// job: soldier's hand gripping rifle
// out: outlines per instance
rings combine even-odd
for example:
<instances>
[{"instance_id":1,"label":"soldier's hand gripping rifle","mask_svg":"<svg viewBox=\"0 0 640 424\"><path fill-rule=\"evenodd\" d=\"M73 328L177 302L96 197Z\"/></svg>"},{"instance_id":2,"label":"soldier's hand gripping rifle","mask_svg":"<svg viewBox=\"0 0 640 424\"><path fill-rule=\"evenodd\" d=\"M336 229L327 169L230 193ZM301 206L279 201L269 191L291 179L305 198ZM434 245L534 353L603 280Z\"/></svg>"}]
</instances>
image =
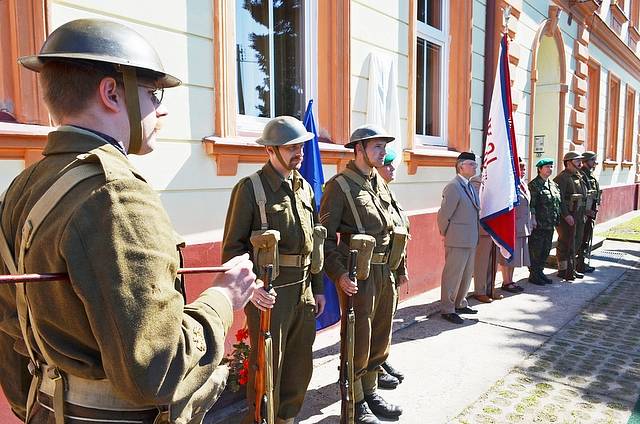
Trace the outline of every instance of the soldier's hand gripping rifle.
<instances>
[{"instance_id":1,"label":"soldier's hand gripping rifle","mask_svg":"<svg viewBox=\"0 0 640 424\"><path fill-rule=\"evenodd\" d=\"M342 342L341 351L340 377L339 381L341 393L341 424L354 424L355 417L354 364L355 322L355 317L353 296L347 296L347 312L345 338ZM357 284L356 271L358 250L350 250L348 260L348 273L349 279Z\"/></svg>"},{"instance_id":2,"label":"soldier's hand gripping rifle","mask_svg":"<svg viewBox=\"0 0 640 424\"><path fill-rule=\"evenodd\" d=\"M260 325L256 350L255 391L255 401L254 424L275 424L273 394L273 357L272 340L270 332L271 314L271 309L267 307L264 311L260 311ZM276 277L278 272L278 252L277 245L280 238L279 232L274 230L268 230L250 237L254 250L254 262L257 266L264 284L263 290L270 292L272 288L272 279Z\"/></svg>"}]
</instances>

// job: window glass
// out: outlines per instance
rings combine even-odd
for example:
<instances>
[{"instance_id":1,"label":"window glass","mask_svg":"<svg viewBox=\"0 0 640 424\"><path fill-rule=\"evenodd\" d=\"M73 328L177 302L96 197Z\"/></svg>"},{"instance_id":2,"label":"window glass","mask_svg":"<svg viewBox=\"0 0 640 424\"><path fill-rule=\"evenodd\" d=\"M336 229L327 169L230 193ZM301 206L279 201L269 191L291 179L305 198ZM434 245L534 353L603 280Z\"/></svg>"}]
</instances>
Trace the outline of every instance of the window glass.
<instances>
[{"instance_id":1,"label":"window glass","mask_svg":"<svg viewBox=\"0 0 640 424\"><path fill-rule=\"evenodd\" d=\"M442 0L418 0L417 9L417 20L437 29L442 29Z\"/></svg>"},{"instance_id":2,"label":"window glass","mask_svg":"<svg viewBox=\"0 0 640 424\"><path fill-rule=\"evenodd\" d=\"M238 114L267 118L281 115L291 115L300 118L303 113L305 98L305 73L304 0L236 0L236 42L238 105Z\"/></svg>"},{"instance_id":3,"label":"window glass","mask_svg":"<svg viewBox=\"0 0 640 424\"><path fill-rule=\"evenodd\" d=\"M441 136L441 84L442 48L438 45L418 37L417 46L417 64L418 68L416 85L417 89L416 104L417 117L416 118L417 125L416 130L417 134L437 137Z\"/></svg>"}]
</instances>

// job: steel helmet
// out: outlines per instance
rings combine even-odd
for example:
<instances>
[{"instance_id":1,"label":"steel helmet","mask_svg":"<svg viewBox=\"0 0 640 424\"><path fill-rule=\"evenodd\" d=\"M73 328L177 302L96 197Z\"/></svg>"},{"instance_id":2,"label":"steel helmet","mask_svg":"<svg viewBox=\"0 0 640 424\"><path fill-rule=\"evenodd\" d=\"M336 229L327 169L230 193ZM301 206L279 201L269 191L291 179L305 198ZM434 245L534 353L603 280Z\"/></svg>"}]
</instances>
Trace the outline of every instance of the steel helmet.
<instances>
[{"instance_id":1,"label":"steel helmet","mask_svg":"<svg viewBox=\"0 0 640 424\"><path fill-rule=\"evenodd\" d=\"M59 27L48 36L37 55L25 56L18 59L21 64L32 71L40 72L46 60L59 59L74 61L81 60L133 67L138 71L138 76L145 76L153 78L160 88L174 87L182 83L179 79L166 73L157 53L150 43L134 30L124 25L112 21L93 19L79 19L67 23Z\"/></svg>"},{"instance_id":2,"label":"steel helmet","mask_svg":"<svg viewBox=\"0 0 640 424\"><path fill-rule=\"evenodd\" d=\"M270 120L263 129L262 136L255 142L265 146L278 146L298 144L308 141L314 137L314 133L308 132L300 120L290 116L280 116Z\"/></svg>"},{"instance_id":3,"label":"steel helmet","mask_svg":"<svg viewBox=\"0 0 640 424\"><path fill-rule=\"evenodd\" d=\"M345 144L345 147L353 149L358 142L364 141L372 139L378 139L388 143L396 139L387 133L383 128L373 124L366 124L355 129L351 135L349 143Z\"/></svg>"},{"instance_id":4,"label":"steel helmet","mask_svg":"<svg viewBox=\"0 0 640 424\"><path fill-rule=\"evenodd\" d=\"M179 79L165 72L157 53L148 41L135 31L127 26L112 21L93 19L79 19L67 23L59 27L48 36L38 54L19 58L19 62L28 69L39 73L48 61L64 61L96 64L94 66L113 66L114 70L122 74L123 78L127 109L130 125L129 153L139 153L142 142L142 131L138 92L138 77L148 78L153 80L158 88L169 88L182 84Z\"/></svg>"}]
</instances>

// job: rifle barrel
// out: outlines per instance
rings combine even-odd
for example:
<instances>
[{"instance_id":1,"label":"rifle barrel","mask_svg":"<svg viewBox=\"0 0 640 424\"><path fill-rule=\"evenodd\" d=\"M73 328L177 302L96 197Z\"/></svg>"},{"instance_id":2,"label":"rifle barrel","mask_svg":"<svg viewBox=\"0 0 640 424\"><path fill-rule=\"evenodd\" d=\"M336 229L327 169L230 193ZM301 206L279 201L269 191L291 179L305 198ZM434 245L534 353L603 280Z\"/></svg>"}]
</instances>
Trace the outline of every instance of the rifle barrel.
<instances>
[{"instance_id":1,"label":"rifle barrel","mask_svg":"<svg viewBox=\"0 0 640 424\"><path fill-rule=\"evenodd\" d=\"M30 274L0 275L0 284L30 283L35 282L64 281L68 281L69 277L67 273L33 273ZM217 266L211 267L203 267L181 268L178 269L178 274L186 275L208 273L220 273L229 271L231 267Z\"/></svg>"}]
</instances>

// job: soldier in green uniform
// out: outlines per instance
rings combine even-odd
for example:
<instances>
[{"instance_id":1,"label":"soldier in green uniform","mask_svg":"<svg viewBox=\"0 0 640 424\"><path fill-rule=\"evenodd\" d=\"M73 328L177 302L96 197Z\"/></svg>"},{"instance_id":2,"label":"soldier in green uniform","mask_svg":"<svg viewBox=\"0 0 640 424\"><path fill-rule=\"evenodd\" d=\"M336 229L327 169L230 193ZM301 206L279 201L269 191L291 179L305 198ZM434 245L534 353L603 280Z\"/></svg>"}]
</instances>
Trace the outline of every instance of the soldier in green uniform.
<instances>
[{"instance_id":1,"label":"soldier in green uniform","mask_svg":"<svg viewBox=\"0 0 640 424\"><path fill-rule=\"evenodd\" d=\"M403 411L399 406L387 403L377 392L377 371L388 355L393 311L397 295L392 271L397 270L399 276L406 275L404 263L389 265L394 224L403 221L393 206L392 195L375 168L383 164L386 144L395 139L382 129L373 125L366 125L355 129L345 147L355 149L355 159L348 163L346 169L327 182L322 200L320 213L321 221L327 229L327 239L325 245L325 272L338 286L343 317L341 334L344 339L347 296L354 296L355 324L355 355L354 359L356 416L356 423L380 423L375 415L389 418L398 418ZM351 235L366 234L376 239L367 280L360 280L357 285L348 278L347 259ZM341 238L338 244L338 232Z\"/></svg>"},{"instance_id":2,"label":"soldier in green uniform","mask_svg":"<svg viewBox=\"0 0 640 424\"><path fill-rule=\"evenodd\" d=\"M576 268L579 272L586 273L590 273L594 271L595 267L585 264L585 259L590 253L590 248L592 241L594 227L601 198L601 192L598 180L594 177L593 172L597 164L597 156L595 152L591 151L587 151L582 154L582 167L580 171L587 186L587 199L585 211L586 219L582 241L577 253Z\"/></svg>"},{"instance_id":3,"label":"soldier in green uniform","mask_svg":"<svg viewBox=\"0 0 640 424\"><path fill-rule=\"evenodd\" d=\"M127 154L144 154L154 150L157 131L168 112L158 95L165 88L177 86L181 81L165 72L155 50L142 36L122 24L86 18L66 23L50 34L38 55L20 58L21 65L39 73L45 101L57 129L49 133L43 159L23 171L11 184L1 205L0 250L4 264L2 271L14 274L67 272L68 281L0 286L0 382L15 415L30 423L94 422L99 423L200 423L222 390L229 370L218 365L223 357L225 336L233 320L232 308L243 308L256 285L248 255L232 261L232 270L211 279L214 286L204 291L194 302L185 305L183 285L176 273L180 263L176 234L158 196L129 161Z\"/></svg>"},{"instance_id":4,"label":"soldier in green uniform","mask_svg":"<svg viewBox=\"0 0 640 424\"><path fill-rule=\"evenodd\" d=\"M404 374L385 360L379 369L378 380L378 387L388 389L394 389L404 380ZM395 178L395 170L394 161L397 156L395 150L388 148L382 166L377 167L377 171L387 184L391 183ZM392 199L392 203L398 214L395 218L398 216L402 218L402 222L393 223L396 226L405 226L408 234L409 230L409 221L408 217L398 202L393 191L389 188ZM400 276L395 270L394 273L396 284L396 290L399 294L399 286L408 285L408 273L406 269L406 264L403 260L403 269ZM394 308L394 316L397 309L399 296L397 296Z\"/></svg>"},{"instance_id":5,"label":"soldier in green uniform","mask_svg":"<svg viewBox=\"0 0 640 424\"><path fill-rule=\"evenodd\" d=\"M313 190L298 171L302 163L304 142L313 137L296 118L282 116L273 119L266 125L257 143L265 146L269 160L258 172L238 182L232 192L225 225L222 252L222 260L253 251L250 239L254 231L267 230L278 230L281 236L278 246L279 258L279 274L273 281L274 290L270 294L262 290L256 290L250 304L245 309L251 343L256 347L260 322L260 310L271 307L271 332L273 352L274 409L277 423L292 423L300 410L313 371L312 356L312 346L315 339L315 317L323 312L325 303L322 272L311 273L314 226L318 224ZM250 407L244 422L253 422L255 391L255 374L250 372L247 387L247 397ZM252 349L249 361L251 370L256 362L256 349ZM261 197L267 202L262 207L258 202Z\"/></svg>"},{"instance_id":6,"label":"soldier in green uniform","mask_svg":"<svg viewBox=\"0 0 640 424\"><path fill-rule=\"evenodd\" d=\"M543 273L544 266L551 250L554 228L559 224L561 199L559 189L556 183L549 178L553 172L553 160L549 158L543 158L536 163L537 175L528 185L531 196L530 205L533 229L528 241L531 264L529 268L530 273L529 278L530 283L541 285L551 284L552 280Z\"/></svg>"},{"instance_id":7,"label":"soldier in green uniform","mask_svg":"<svg viewBox=\"0 0 640 424\"><path fill-rule=\"evenodd\" d=\"M560 189L561 201L560 205L561 217L560 222L557 228L558 234L557 256L558 264L558 276L569 282L584 275L575 270L576 247L580 245L584 226L586 193L586 187L579 172L582 162L582 156L574 151L570 151L565 154L563 158L565 169L553 179Z\"/></svg>"}]
</instances>

